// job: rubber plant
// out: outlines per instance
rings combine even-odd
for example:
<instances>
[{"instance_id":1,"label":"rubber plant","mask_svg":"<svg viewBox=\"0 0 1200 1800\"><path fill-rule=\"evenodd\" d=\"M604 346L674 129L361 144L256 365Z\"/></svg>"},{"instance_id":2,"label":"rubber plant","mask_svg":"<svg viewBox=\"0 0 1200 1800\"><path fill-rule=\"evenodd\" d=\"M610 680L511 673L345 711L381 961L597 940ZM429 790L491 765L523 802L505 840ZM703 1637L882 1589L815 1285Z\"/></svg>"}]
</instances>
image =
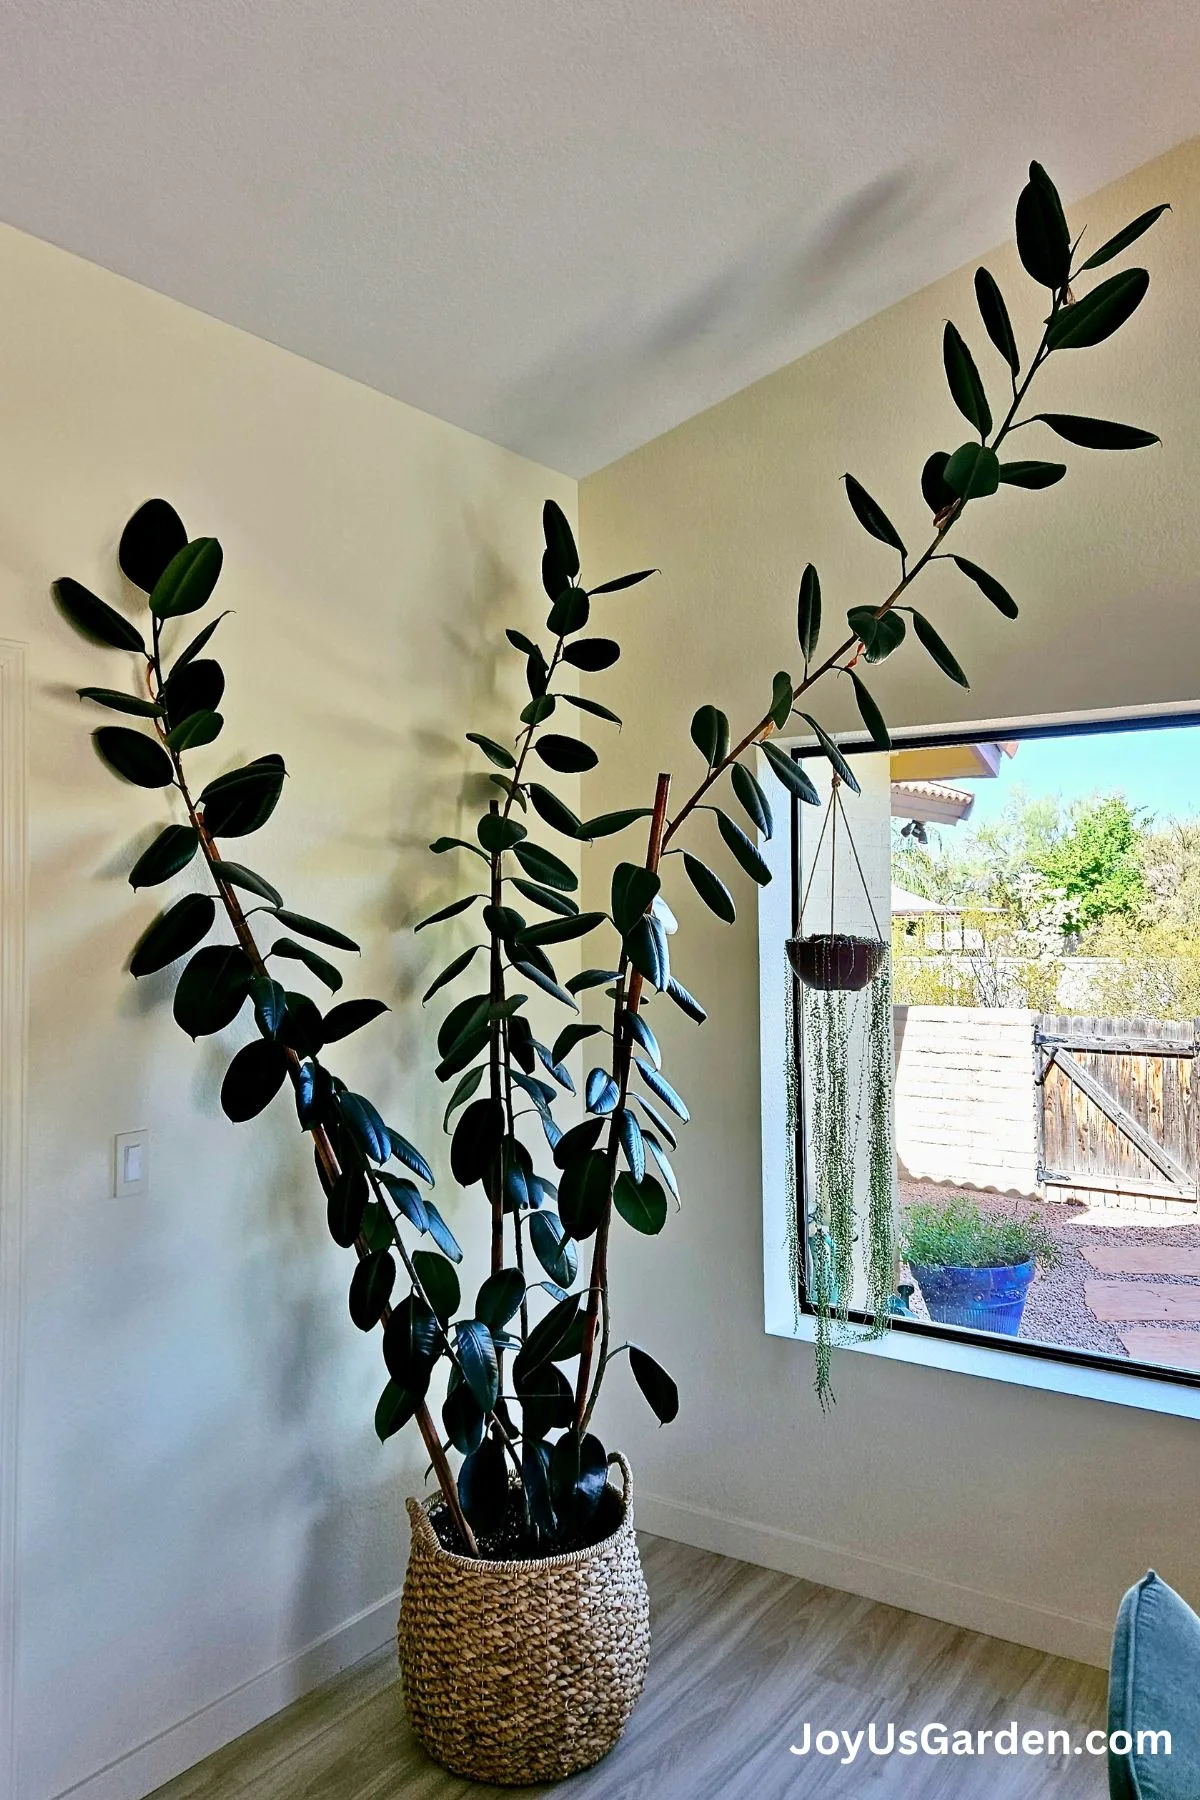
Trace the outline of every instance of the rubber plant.
<instances>
[{"instance_id":1,"label":"rubber plant","mask_svg":"<svg viewBox=\"0 0 1200 1800\"><path fill-rule=\"evenodd\" d=\"M559 729L566 708L579 707L601 722L621 723L606 706L555 683L565 668L594 675L620 657L612 636L588 634L606 595L647 580L650 569L585 586L569 522L551 501L545 506L542 581L549 604L544 642L509 630L510 645L523 658L529 698L510 744L469 732L469 741L491 764L497 796L477 820L474 838L442 837L431 848L481 863L476 889L422 921L421 930L478 908L480 935L438 974L425 999L483 969L486 976L445 1015L439 1034L438 1079L455 1083L446 1111L453 1174L462 1188L482 1188L490 1217L491 1279L512 1296L512 1315L501 1334L479 1315L454 1329L479 1349L480 1378L451 1369L445 1427L464 1458L458 1480L464 1512L481 1534L498 1529L513 1502L506 1461L519 1470L530 1546L551 1547L573 1536L603 1482L605 1450L590 1428L608 1367L621 1356L662 1424L678 1414L677 1384L646 1347L613 1340L608 1254L613 1222L651 1236L662 1230L679 1187L668 1156L688 1109L663 1072L658 1039L645 1014L648 996L700 1024L705 1010L673 972L663 880L671 859L717 918L732 924L736 902L724 878L691 847L691 830L707 810L733 863L758 885L770 874L750 832L772 833L771 807L753 762L759 751L789 796L815 806L820 797L802 765L773 740L789 729L809 734L846 787L860 791L852 768L806 698L821 680L848 680L869 738L880 751L891 748L887 725L861 671L895 653L911 632L946 677L966 688L967 676L935 625L909 601L914 582L935 563L948 561L1007 620L1018 605L995 575L944 546L969 509L1004 488L1047 489L1067 473L1062 462L1001 459L1012 433L1038 423L1068 443L1096 450L1136 449L1159 442L1152 431L1076 414L1022 412L1033 381L1049 357L1103 343L1133 315L1149 288L1145 269L1124 269L1077 293L1077 284L1130 247L1167 208L1155 206L1080 261L1055 184L1035 162L1016 208L1016 240L1022 266L1048 298L1048 312L1034 353L1023 360L1002 291L988 270L977 270L973 289L982 327L1002 366L1006 399L997 419L971 348L953 322L943 330L943 362L951 397L974 434L955 449L929 455L919 485L932 519L930 539L915 557L883 507L851 473L843 481L857 525L898 559L898 575L880 601L850 606L836 648L820 655L823 596L817 569L806 566L798 590L799 669L776 674L764 712L735 740L724 712L710 703L695 711L690 735L704 767L691 792L672 810L672 777L660 773L653 802L581 821L541 779L542 770L585 773L597 765L597 751ZM872 1132L867 1217L858 1221L875 1309L890 1310L896 1259L888 1132ZM645 852L615 867L607 911L579 911L573 867L543 841L546 831L579 848L645 826ZM533 989L576 1016L582 991L604 990L605 1024L571 1017L548 1044L536 1037L524 1009ZM563 1130L553 1109L574 1088L564 1060L585 1039L605 1046L585 1080L582 1118ZM848 1225L834 1244L835 1264L816 1299L827 1344L829 1317L853 1282ZM602 932L605 947L581 973L560 981L551 956L556 945ZM829 1400L828 1357L818 1358L817 1392ZM416 1379L425 1384L434 1358L433 1339ZM890 1032L877 1017L874 1038L890 1050Z\"/></svg>"},{"instance_id":2,"label":"rubber plant","mask_svg":"<svg viewBox=\"0 0 1200 1800\"><path fill-rule=\"evenodd\" d=\"M327 1011L278 980L280 963L299 964L334 993L343 977L323 953L357 948L342 932L292 911L266 878L223 855L222 840L250 835L271 817L286 778L282 757L271 753L193 787L192 757L220 736L224 673L206 651L220 617L176 651L174 622L209 603L221 571L221 547L213 537L191 539L165 501L148 501L125 526L118 561L148 599L150 642L126 615L69 578L54 584L59 609L90 640L136 657L139 693L88 686L82 697L140 721L95 731L98 754L120 778L172 793L182 817L167 825L129 873L134 888L161 885L202 856L212 893L190 892L165 910L139 942L130 965L134 978L189 958L175 988L174 1017L192 1037L218 1031L248 1013L255 1035L230 1061L221 1104L235 1122L255 1117L290 1083L300 1127L310 1135L332 1237L357 1258L350 1284L350 1317L364 1331L380 1326L387 1380L375 1416L381 1440L415 1420L443 1496L452 1540L473 1554L506 1519L514 1493L526 1547L535 1553L585 1539L605 1486L607 1454L590 1427L605 1374L620 1355L663 1424L679 1411L675 1380L645 1348L613 1341L607 1254L613 1221L650 1236L662 1230L678 1186L668 1155L687 1107L668 1081L644 1004L650 994L700 1024L705 1011L672 972L662 874L674 855L702 900L725 923L736 916L730 887L684 840L707 809L732 860L756 884L770 876L751 834L725 806L725 783L750 828L771 834L771 805L751 763L759 750L790 796L817 803L810 777L772 738L792 728L810 733L844 783L858 791L852 768L805 702L818 681L845 677L873 743L887 750L888 730L859 668L886 659L912 631L946 676L966 686L966 676L932 624L905 598L968 509L1005 485L1042 489L1063 477L1061 463L999 460L1009 434L1037 419L1066 441L1103 450L1154 444L1153 433L1071 414L1016 415L1047 357L1105 341L1146 295L1146 271L1125 270L1076 297L1072 283L1124 251L1165 209L1147 212L1078 266L1057 191L1036 163L1017 206L1017 246L1028 273L1049 293L1049 313L1036 351L1023 367L1004 302L991 275L980 269L974 285L984 330L1007 367L1013 393L998 426L966 340L948 324L943 345L949 389L976 436L926 461L920 487L933 517L931 542L915 559L880 504L848 473L846 493L858 525L899 558L899 577L879 603L852 606L838 647L818 660L823 598L816 569L805 568L798 595L799 670L775 675L768 706L736 740L717 706L700 706L690 729L703 769L690 794L671 811L671 777L659 774L653 803L581 821L530 770L587 771L597 753L558 725L567 706L616 724L610 708L554 687L562 666L596 674L620 656L613 638L586 634L594 601L647 579L648 569L585 588L569 523L552 502L544 510L548 648L512 630L530 694L511 747L475 733L470 741L492 763L497 795L468 839L447 836L432 846L480 861L481 886L422 922L429 927L479 906L483 936L441 970L425 999L463 978L482 954L486 985L458 1001L440 1024L438 1078L456 1082L447 1109L452 1174L463 1189L483 1187L489 1216L490 1271L468 1307L459 1292L460 1247L428 1193L433 1171L419 1151L327 1067L325 1050L387 1010L378 999L341 1001ZM580 913L572 866L533 835L534 823L581 847L649 821L643 855L617 865L607 912ZM522 986L577 1014L579 993L602 987L610 1007L606 1026L572 1017L548 1046L533 1036ZM552 1109L573 1088L564 1060L578 1043L604 1037L606 1051L586 1077L583 1118L563 1131ZM562 983L550 955L556 944L604 930L610 954ZM1018 608L996 577L959 555L949 559L1005 618ZM440 1430L430 1408L431 1379L447 1365ZM220 909L232 942L207 943Z\"/></svg>"}]
</instances>

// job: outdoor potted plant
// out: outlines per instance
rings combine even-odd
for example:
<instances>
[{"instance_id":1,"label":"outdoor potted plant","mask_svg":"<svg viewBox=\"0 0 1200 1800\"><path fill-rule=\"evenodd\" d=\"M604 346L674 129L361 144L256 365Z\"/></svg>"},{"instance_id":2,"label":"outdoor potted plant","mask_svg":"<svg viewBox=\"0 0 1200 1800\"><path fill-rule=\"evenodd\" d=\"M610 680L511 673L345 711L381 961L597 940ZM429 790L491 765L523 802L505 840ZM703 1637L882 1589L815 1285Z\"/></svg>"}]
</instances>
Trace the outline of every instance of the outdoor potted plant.
<instances>
[{"instance_id":1,"label":"outdoor potted plant","mask_svg":"<svg viewBox=\"0 0 1200 1800\"><path fill-rule=\"evenodd\" d=\"M904 1211L901 1249L931 1317L937 1322L1008 1335L1017 1336L1029 1289L1038 1268L1051 1268L1058 1259L1057 1244L1043 1222L1031 1213L1026 1218L985 1209L971 1196L954 1194L943 1201L918 1201Z\"/></svg>"},{"instance_id":2,"label":"outdoor potted plant","mask_svg":"<svg viewBox=\"0 0 1200 1800\"><path fill-rule=\"evenodd\" d=\"M148 600L147 630L69 578L54 585L60 610L91 641L135 655L138 690L85 687L84 698L139 721L95 731L98 754L121 778L172 794L178 813L129 872L134 888L165 883L200 855L213 888L177 899L143 934L129 966L135 978L187 958L175 991L174 1017L194 1037L251 1018L253 1035L231 1060L220 1098L230 1119L248 1121L290 1086L300 1128L311 1136L331 1237L354 1256L348 1310L360 1331L379 1328L387 1376L374 1421L381 1441L413 1421L424 1439L437 1492L410 1506L414 1535L399 1632L406 1700L418 1737L446 1766L485 1781L553 1780L598 1759L616 1741L643 1682L648 1652L647 1599L632 1529L627 1465L592 1429L604 1377L621 1358L662 1424L680 1409L675 1381L646 1348L614 1337L607 1262L611 1228L658 1234L680 1192L669 1154L688 1109L667 1078L645 1002L700 1024L705 1011L673 973L663 871L680 869L716 917L732 923L736 904L723 878L684 841L710 813L727 853L756 884L770 877L751 833L773 830L758 752L792 799L816 804L816 787L772 737L792 727L812 734L842 783L858 791L850 764L802 700L822 678L845 676L874 745L889 749L887 726L856 665L881 661L903 642L907 611L919 642L954 681L967 679L935 628L905 598L969 507L1006 484L1041 488L1062 477L1063 465L998 459L1035 372L1050 353L1108 338L1140 304L1149 277L1129 270L1074 298L1070 238L1054 186L1036 164L1016 210L1024 266L1049 292L1049 317L1024 372L1002 297L985 270L975 280L983 326L1011 372L1012 404L996 429L973 357L955 328L947 325L943 354L950 391L978 438L927 460L920 485L933 519L931 542L913 561L886 513L850 474L845 488L858 524L899 558L899 577L878 605L851 607L837 646L818 663L821 585L811 564L801 580L798 625L803 669L776 674L765 711L737 740L717 706L701 705L690 728L703 768L690 794L672 809L670 775L659 774L652 803L580 820L537 775L595 767L598 753L560 725L580 710L603 725L620 722L600 701L555 684L564 668L597 674L620 657L615 639L587 631L606 594L646 581L649 569L585 586L573 535L559 507L546 503L542 578L549 605L546 644L510 630L530 695L510 744L470 732L497 792L468 835L439 838L432 850L464 857L474 888L421 922L420 930L472 912L481 930L431 981L425 1001L472 977L479 984L453 1004L438 1028L436 1078L449 1084L450 1173L459 1189L481 1192L491 1268L478 1293L463 1300L456 1234L429 1195L435 1173L427 1157L327 1066L326 1049L387 1012L380 999L326 1003L282 984L282 964L335 993L343 977L328 955L356 948L342 932L291 909L266 877L226 856L224 840L257 831L281 798L284 760L273 753L194 785L191 760L220 737L224 673L205 651L220 618L176 649L177 620L207 605L222 568L216 539L191 539L166 501L149 501L125 527L118 560ZM580 912L574 863L582 848L637 827L645 831L644 850L613 873L607 911ZM1067 415L1040 415L1069 441L1116 448L1156 442L1151 433ZM895 1261L891 1207L872 1207L862 1224L879 1305ZM575 1092L567 1058L593 1038L605 1049L584 1080L583 1116L564 1128L554 1107ZM603 931L605 948L582 973L560 982L551 954L557 944ZM1000 582L958 556L955 565L1006 618L1018 609ZM533 994L572 1015L549 1044L534 1032ZM835 1234L830 1292L850 1292L845 1229ZM1156 210L1102 247L1083 269L1113 257L1152 223ZM608 1024L579 1017L579 994L602 991ZM546 830L568 843L568 860L537 839ZM749 830L716 799L725 782ZM220 910L232 941L207 943Z\"/></svg>"}]
</instances>

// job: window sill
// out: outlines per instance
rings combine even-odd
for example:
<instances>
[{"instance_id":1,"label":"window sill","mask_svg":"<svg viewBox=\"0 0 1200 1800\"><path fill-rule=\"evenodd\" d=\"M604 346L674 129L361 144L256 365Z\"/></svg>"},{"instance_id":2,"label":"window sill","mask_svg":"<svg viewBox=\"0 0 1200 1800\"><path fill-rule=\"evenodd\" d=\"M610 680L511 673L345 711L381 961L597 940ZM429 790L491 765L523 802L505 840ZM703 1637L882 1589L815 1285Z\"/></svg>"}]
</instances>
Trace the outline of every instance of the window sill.
<instances>
[{"instance_id":1,"label":"window sill","mask_svg":"<svg viewBox=\"0 0 1200 1800\"><path fill-rule=\"evenodd\" d=\"M955 1373L1183 1418L1200 1419L1200 1387L1154 1377L1016 1353L984 1345L936 1338L903 1331L891 1331L884 1338L845 1345L848 1354L873 1356L910 1365L935 1368ZM815 1321L808 1315L785 1328L767 1323L767 1334L812 1343L815 1337Z\"/></svg>"}]
</instances>

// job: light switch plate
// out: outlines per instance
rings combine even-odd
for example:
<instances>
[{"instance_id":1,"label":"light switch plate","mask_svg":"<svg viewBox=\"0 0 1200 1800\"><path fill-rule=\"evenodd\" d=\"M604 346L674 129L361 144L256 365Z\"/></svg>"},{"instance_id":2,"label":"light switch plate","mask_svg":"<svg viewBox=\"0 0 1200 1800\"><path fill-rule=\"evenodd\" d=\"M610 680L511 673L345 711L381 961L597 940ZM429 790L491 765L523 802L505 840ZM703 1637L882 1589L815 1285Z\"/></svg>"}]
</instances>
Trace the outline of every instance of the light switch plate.
<instances>
[{"instance_id":1,"label":"light switch plate","mask_svg":"<svg viewBox=\"0 0 1200 1800\"><path fill-rule=\"evenodd\" d=\"M114 1140L114 1197L121 1198L148 1195L148 1168L149 1134L148 1129L136 1132L117 1135Z\"/></svg>"}]
</instances>

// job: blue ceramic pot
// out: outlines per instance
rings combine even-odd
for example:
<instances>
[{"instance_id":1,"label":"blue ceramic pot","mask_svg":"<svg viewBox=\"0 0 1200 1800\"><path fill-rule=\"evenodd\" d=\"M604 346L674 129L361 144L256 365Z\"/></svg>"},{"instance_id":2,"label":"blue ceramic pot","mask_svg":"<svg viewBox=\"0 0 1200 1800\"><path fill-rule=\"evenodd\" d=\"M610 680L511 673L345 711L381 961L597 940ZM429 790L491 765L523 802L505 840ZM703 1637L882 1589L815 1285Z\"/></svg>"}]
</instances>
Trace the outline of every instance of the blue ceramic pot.
<instances>
[{"instance_id":1,"label":"blue ceramic pot","mask_svg":"<svg viewBox=\"0 0 1200 1800\"><path fill-rule=\"evenodd\" d=\"M1035 1266L1032 1261L1018 1265L983 1268L910 1264L912 1274L917 1282L931 1318L938 1322L995 1333L1017 1336Z\"/></svg>"}]
</instances>

